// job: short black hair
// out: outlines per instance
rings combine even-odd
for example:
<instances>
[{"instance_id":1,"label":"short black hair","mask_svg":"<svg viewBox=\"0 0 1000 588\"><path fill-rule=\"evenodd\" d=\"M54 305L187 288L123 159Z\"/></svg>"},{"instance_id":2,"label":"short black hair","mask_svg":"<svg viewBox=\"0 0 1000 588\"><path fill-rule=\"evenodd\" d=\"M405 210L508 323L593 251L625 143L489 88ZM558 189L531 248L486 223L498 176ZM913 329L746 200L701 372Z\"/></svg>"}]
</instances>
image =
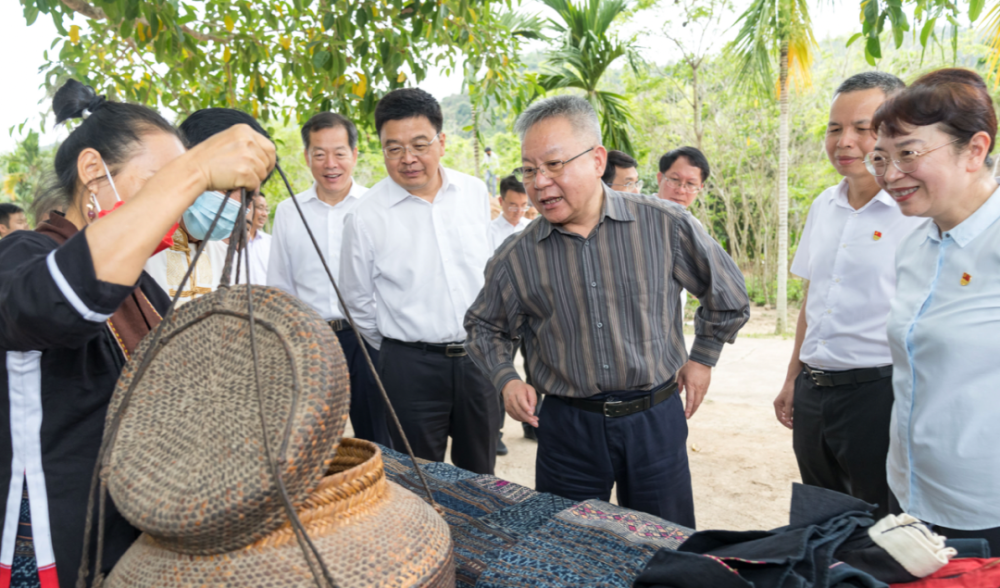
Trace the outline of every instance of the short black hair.
<instances>
[{"instance_id":1,"label":"short black hair","mask_svg":"<svg viewBox=\"0 0 1000 588\"><path fill-rule=\"evenodd\" d=\"M23 209L17 205L12 203L0 203L0 224L4 225L5 227L10 228L10 216L20 213L24 213Z\"/></svg>"},{"instance_id":2,"label":"short black hair","mask_svg":"<svg viewBox=\"0 0 1000 588\"><path fill-rule=\"evenodd\" d=\"M669 151L660 158L659 165L660 174L668 171L678 158L683 157L687 158L691 165L700 169L703 183L706 182L710 174L710 167L707 159L703 153L697 148L690 146L685 146Z\"/></svg>"},{"instance_id":3,"label":"short black hair","mask_svg":"<svg viewBox=\"0 0 1000 588\"><path fill-rule=\"evenodd\" d=\"M208 108L199 110L187 117L178 129L188 148L192 148L213 136L239 124L246 124L270 141L271 138L267 131L250 115L242 111L228 108ZM268 182L274 170L265 178L263 183Z\"/></svg>"},{"instance_id":4,"label":"short black hair","mask_svg":"<svg viewBox=\"0 0 1000 588\"><path fill-rule=\"evenodd\" d=\"M381 98L376 106L374 114L376 131L380 136L381 129L386 122L396 120L402 120L422 116L427 118L437 133L441 133L443 126L443 115L438 101L429 93L419 88L402 88L390 92Z\"/></svg>"},{"instance_id":5,"label":"short black hair","mask_svg":"<svg viewBox=\"0 0 1000 588\"><path fill-rule=\"evenodd\" d=\"M886 72L876 71L868 71L853 75L842 82L834 93L834 97L840 94L878 88L888 97L901 90L905 89L906 85L901 79L894 75Z\"/></svg>"},{"instance_id":6,"label":"short black hair","mask_svg":"<svg viewBox=\"0 0 1000 588\"><path fill-rule=\"evenodd\" d=\"M349 146L353 149L357 147L358 137L358 130L354 123L349 119L338 113L328 112L321 112L314 115L305 123L301 129L301 136L305 149L309 149L310 145L310 136L312 132L338 127L344 128L348 136Z\"/></svg>"},{"instance_id":7,"label":"short black hair","mask_svg":"<svg viewBox=\"0 0 1000 588\"><path fill-rule=\"evenodd\" d=\"M193 147L203 142L209 138L238 124L246 124L263 136L270 140L270 136L264 128L250 115L239 110L227 108L209 108L199 110L189 116L178 128L188 147Z\"/></svg>"},{"instance_id":8,"label":"short black hair","mask_svg":"<svg viewBox=\"0 0 1000 588\"><path fill-rule=\"evenodd\" d=\"M616 168L621 168L628 169L637 167L638 163L633 157L619 150L609 150L607 153L607 163L604 173L602 177L602 181L609 186L613 184L616 173Z\"/></svg>"},{"instance_id":9,"label":"short black hair","mask_svg":"<svg viewBox=\"0 0 1000 588\"><path fill-rule=\"evenodd\" d=\"M509 175L501 180L499 188L500 197L503 199L508 191L512 191L523 194L526 194L526 190L524 184L518 180L514 175Z\"/></svg>"}]
</instances>

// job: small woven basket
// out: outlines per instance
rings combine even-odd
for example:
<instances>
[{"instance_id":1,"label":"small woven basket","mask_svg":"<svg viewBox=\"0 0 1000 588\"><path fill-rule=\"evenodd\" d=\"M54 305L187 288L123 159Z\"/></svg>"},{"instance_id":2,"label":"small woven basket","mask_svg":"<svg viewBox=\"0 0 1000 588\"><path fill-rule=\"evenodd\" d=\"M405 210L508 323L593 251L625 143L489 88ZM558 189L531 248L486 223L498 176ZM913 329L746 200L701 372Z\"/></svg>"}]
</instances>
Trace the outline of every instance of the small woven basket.
<instances>
[{"instance_id":1,"label":"small woven basket","mask_svg":"<svg viewBox=\"0 0 1000 588\"><path fill-rule=\"evenodd\" d=\"M412 493L386 480L380 450L370 442L344 438L331 465L330 472L303 503L299 517L340 588L361 588L454 587L455 569L448 526L432 507ZM208 557L173 552L148 534L144 534L126 553L106 580L107 588L137 588L203 586L218 588L246 588L250 587L293 588L315 586L315 581L288 523L245 548Z\"/></svg>"}]
</instances>

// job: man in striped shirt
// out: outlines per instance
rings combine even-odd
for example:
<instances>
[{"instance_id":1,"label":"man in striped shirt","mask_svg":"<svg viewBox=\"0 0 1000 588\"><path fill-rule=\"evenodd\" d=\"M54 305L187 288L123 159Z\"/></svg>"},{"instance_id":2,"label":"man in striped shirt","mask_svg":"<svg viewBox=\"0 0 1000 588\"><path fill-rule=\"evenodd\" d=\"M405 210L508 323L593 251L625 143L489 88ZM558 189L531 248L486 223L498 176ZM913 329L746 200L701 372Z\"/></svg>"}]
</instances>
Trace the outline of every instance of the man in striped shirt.
<instances>
[{"instance_id":1,"label":"man in striped shirt","mask_svg":"<svg viewBox=\"0 0 1000 588\"><path fill-rule=\"evenodd\" d=\"M484 288L465 317L467 351L504 398L506 410L514 419L536 426L539 445L536 463L536 488L572 499L609 499L612 485L618 483L618 503L691 527L695 525L691 484L686 452L687 422L702 401L724 342L731 342L749 317L749 303L740 269L683 208L673 203L611 190L600 182L607 161L597 116L584 98L560 96L537 102L520 116L516 126L522 141L522 177L529 195L544 218L505 243L487 265ZM695 318L696 335L689 359L683 341L678 295L683 287L702 301ZM535 390L521 380L511 361L520 335L524 337L527 366L534 383L547 397L540 415L534 416ZM684 407L677 390L685 392Z\"/></svg>"}]
</instances>

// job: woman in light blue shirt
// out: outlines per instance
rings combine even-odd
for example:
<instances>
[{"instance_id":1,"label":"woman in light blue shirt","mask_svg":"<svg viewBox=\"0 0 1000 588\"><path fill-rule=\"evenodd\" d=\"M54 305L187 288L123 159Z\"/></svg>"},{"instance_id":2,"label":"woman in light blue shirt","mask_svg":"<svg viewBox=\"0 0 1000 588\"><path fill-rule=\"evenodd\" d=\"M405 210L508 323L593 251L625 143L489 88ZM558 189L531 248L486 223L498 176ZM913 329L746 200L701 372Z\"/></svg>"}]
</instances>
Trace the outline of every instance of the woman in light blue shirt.
<instances>
[{"instance_id":1,"label":"woman in light blue shirt","mask_svg":"<svg viewBox=\"0 0 1000 588\"><path fill-rule=\"evenodd\" d=\"M895 400L890 432L890 450L887 465L889 484L901 510L933 525L947 537L983 537L990 541L993 553L1000 554L1000 221L1000 190L991 172L997 121L987 88L978 74L962 69L944 69L926 75L878 109L872 124L879 134L874 152L865 157L867 166L905 214L929 219L900 244L896 254L897 287L887 326L894 367L893 383Z\"/></svg>"}]
</instances>

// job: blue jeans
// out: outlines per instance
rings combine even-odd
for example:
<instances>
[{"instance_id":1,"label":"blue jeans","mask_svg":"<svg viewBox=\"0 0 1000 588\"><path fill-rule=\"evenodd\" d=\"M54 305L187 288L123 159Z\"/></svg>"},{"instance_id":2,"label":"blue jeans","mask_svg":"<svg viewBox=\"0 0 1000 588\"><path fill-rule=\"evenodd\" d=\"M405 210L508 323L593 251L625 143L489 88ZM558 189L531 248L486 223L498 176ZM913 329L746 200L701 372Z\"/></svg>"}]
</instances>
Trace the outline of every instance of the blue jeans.
<instances>
[{"instance_id":1,"label":"blue jeans","mask_svg":"<svg viewBox=\"0 0 1000 588\"><path fill-rule=\"evenodd\" d=\"M694 506L686 445L688 430L681 399L676 393L667 400L647 410L624 417L611 418L571 406L558 397L548 395L540 413L537 434L539 446L536 461L536 486L538 491L553 493L574 500L598 499L609 501L613 484L617 483L617 498L620 506L648 513L689 528L695 528ZM630 400L650 394L646 392L604 392L588 399L593 400Z\"/></svg>"}]
</instances>

